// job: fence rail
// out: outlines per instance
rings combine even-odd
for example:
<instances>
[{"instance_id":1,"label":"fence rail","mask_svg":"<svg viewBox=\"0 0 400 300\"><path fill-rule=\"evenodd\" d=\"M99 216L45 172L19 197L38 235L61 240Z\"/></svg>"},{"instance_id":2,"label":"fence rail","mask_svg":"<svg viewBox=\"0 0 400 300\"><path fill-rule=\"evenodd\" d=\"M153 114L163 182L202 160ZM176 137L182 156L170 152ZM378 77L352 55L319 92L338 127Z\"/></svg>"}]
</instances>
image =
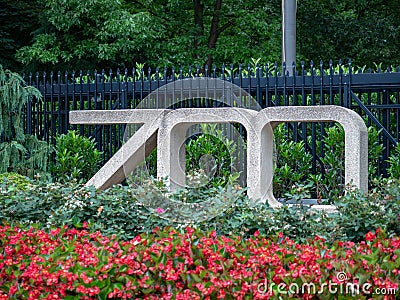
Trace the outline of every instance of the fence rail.
<instances>
[{"instance_id":1,"label":"fence rail","mask_svg":"<svg viewBox=\"0 0 400 300\"><path fill-rule=\"evenodd\" d=\"M165 85L180 79L199 77L219 78L233 83L252 95L260 107L291 105L320 105L335 104L355 110L364 118L368 126L375 126L380 132L379 141L385 147L378 168L379 174L386 175L387 160L394 145L399 142L400 130L400 69L372 72L355 71L351 64L334 66L330 63L326 69L322 64L316 67L312 63L307 69L303 63L301 69L292 76L285 75L285 65L281 74L277 65L225 67L210 70L192 69L148 69L101 72L57 73L30 74L24 77L27 83L39 89L43 96L42 102L34 98L27 104L25 131L53 143L57 134L64 133L71 129L79 130L81 134L95 137L100 150L104 151L104 161L108 160L119 148L123 142L124 125L95 126L69 125L68 115L70 110L111 109L121 109L134 108L152 92ZM287 124L290 134L294 140L304 139L306 150L313 154L313 172L321 164L318 155L324 155L323 143L318 150L316 140L321 141L325 131L325 124ZM216 102L194 98L180 103L181 107L211 107L217 105ZM311 141L306 137L311 135Z\"/></svg>"}]
</instances>

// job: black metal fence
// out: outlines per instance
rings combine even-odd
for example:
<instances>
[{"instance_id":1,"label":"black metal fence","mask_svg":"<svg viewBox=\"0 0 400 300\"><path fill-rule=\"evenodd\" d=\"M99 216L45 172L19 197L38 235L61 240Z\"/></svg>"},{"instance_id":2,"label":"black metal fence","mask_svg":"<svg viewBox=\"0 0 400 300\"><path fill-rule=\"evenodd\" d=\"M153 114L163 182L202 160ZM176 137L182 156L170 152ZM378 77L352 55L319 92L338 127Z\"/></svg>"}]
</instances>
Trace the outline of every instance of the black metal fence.
<instances>
[{"instance_id":1,"label":"black metal fence","mask_svg":"<svg viewBox=\"0 0 400 300\"><path fill-rule=\"evenodd\" d=\"M71 129L79 130L81 134L95 137L100 150L104 151L104 160L109 159L120 147L123 141L124 125L96 126L70 125L68 118L69 111L74 110L109 109L121 109L134 108L150 93L167 84L180 79L199 77L219 78L233 83L252 95L261 107L296 105L323 105L334 104L353 109L364 118L368 126L374 126L380 131L379 142L383 144L384 150L378 168L380 174L386 175L387 160L394 145L399 142L400 128L400 70L355 70L351 63L334 65L330 62L326 67L321 62L318 66L312 63L308 66L302 65L300 70L294 70L295 77L286 75L286 68L275 65L257 66L230 66L212 70L196 68L162 69L140 69L94 72L51 73L31 74L24 77L27 83L38 88L43 96L42 102L35 99L28 103L26 113L26 132L53 143L57 134L64 133ZM307 151L313 154L313 172L319 163L318 155L324 155L324 145L316 142L324 135L326 124L299 124L288 124L290 134L294 140L304 140ZM184 103L180 103L180 107L212 107L216 102L190 99Z\"/></svg>"}]
</instances>

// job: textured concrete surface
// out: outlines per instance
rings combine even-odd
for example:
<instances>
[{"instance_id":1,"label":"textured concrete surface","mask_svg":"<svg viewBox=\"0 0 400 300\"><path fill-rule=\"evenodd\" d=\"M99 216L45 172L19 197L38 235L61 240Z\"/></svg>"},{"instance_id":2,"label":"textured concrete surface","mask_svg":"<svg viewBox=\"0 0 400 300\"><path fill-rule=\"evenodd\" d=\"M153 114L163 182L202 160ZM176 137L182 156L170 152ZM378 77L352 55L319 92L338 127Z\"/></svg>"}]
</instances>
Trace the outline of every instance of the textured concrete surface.
<instances>
[{"instance_id":1,"label":"textured concrete surface","mask_svg":"<svg viewBox=\"0 0 400 300\"><path fill-rule=\"evenodd\" d=\"M279 123L286 122L337 122L342 125L345 132L345 184L352 184L362 191L367 192L368 188L368 134L366 125L360 116L352 110L343 107L327 105L328 106L296 106L274 107L267 108L260 111L253 122L257 127L257 131L260 135L260 142L258 145L257 158L259 161L259 179L257 184L254 188L256 192L253 196L256 199L260 198L262 202L268 201L273 206L278 206L280 205L273 195L272 184L264 184L271 182L273 175L273 155L272 157L273 147L269 127L275 128Z\"/></svg>"},{"instance_id":2,"label":"textured concrete surface","mask_svg":"<svg viewBox=\"0 0 400 300\"><path fill-rule=\"evenodd\" d=\"M133 110L75 111L71 111L69 116L71 124L117 124L121 123L128 124L143 124L123 145L114 155L86 184L88 186L92 185L99 189L105 189L122 182L145 158L157 145L157 132L161 122L165 115L170 110L162 109L137 109Z\"/></svg>"},{"instance_id":3,"label":"textured concrete surface","mask_svg":"<svg viewBox=\"0 0 400 300\"><path fill-rule=\"evenodd\" d=\"M206 123L239 123L243 125L246 131L248 143L247 160L247 170L248 186L250 190L253 185L248 182L257 177L255 173L259 168L254 164L252 147L258 142L256 140L257 136L252 120L257 115L257 111L239 108L186 108L172 111L166 115L162 122L158 133L157 160L157 176L162 177L169 176L170 189L174 189L185 186L185 142L187 129L192 125Z\"/></svg>"},{"instance_id":4,"label":"textured concrete surface","mask_svg":"<svg viewBox=\"0 0 400 300\"><path fill-rule=\"evenodd\" d=\"M170 180L170 189L185 186L185 146L186 131L192 124L209 123L240 123L245 127L247 134L247 179L248 195L256 202L268 202L273 208L281 205L274 197L272 188L273 174L273 129L281 122L337 122L343 126L345 133L345 183L354 185L362 191L367 192L368 186L368 138L366 125L360 116L351 110L337 106L287 106L268 108L258 111L241 108L184 108L175 110L153 109L118 110L108 111L70 111L70 123L75 124L144 124L101 169L89 181L86 185L93 185L97 188L103 189L120 182L157 146L157 167L158 177L168 176ZM331 210L335 207L321 207L321 209Z\"/></svg>"}]
</instances>

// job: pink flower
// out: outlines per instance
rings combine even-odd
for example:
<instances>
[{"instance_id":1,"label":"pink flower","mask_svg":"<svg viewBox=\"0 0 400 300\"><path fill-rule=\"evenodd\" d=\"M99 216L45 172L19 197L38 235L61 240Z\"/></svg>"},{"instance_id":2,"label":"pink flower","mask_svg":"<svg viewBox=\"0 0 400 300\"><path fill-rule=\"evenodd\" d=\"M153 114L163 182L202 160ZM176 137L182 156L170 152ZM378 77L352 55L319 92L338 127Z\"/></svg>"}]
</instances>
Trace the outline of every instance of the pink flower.
<instances>
[{"instance_id":1,"label":"pink flower","mask_svg":"<svg viewBox=\"0 0 400 300\"><path fill-rule=\"evenodd\" d=\"M165 212L165 210L159 207L156 209L156 212L159 214L161 214Z\"/></svg>"}]
</instances>

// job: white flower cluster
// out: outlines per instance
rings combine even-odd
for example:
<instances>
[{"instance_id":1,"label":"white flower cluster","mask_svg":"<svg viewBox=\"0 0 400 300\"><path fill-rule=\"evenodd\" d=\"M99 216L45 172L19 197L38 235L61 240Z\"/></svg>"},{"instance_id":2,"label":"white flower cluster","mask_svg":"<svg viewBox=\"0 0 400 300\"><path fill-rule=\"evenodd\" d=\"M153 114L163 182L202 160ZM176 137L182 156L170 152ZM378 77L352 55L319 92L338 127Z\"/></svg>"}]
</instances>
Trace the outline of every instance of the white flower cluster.
<instances>
[{"instance_id":1,"label":"white flower cluster","mask_svg":"<svg viewBox=\"0 0 400 300\"><path fill-rule=\"evenodd\" d=\"M190 172L186 175L186 184L191 187L196 188L206 185L210 180L210 179L205 172L205 170L201 169L197 169L199 170L194 170Z\"/></svg>"},{"instance_id":2,"label":"white flower cluster","mask_svg":"<svg viewBox=\"0 0 400 300\"><path fill-rule=\"evenodd\" d=\"M70 194L67 199L67 201L63 204L63 208L71 210L77 209L78 208L79 210L83 210L83 208L87 206L87 203L84 202L79 200L80 199L76 199L74 194Z\"/></svg>"}]
</instances>

